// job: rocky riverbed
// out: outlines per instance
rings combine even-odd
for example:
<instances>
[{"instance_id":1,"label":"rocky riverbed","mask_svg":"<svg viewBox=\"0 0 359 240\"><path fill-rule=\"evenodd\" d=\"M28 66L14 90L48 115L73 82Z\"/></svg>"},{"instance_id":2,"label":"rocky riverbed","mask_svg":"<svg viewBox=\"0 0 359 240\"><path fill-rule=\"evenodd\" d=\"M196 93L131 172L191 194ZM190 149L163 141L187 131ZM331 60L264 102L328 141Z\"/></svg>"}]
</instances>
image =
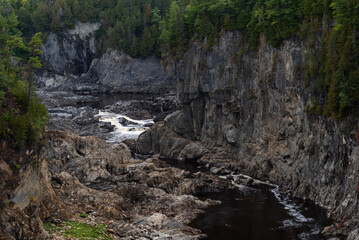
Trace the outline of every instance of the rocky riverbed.
<instances>
[{"instance_id":1,"label":"rocky riverbed","mask_svg":"<svg viewBox=\"0 0 359 240\"><path fill-rule=\"evenodd\" d=\"M175 58L165 58L161 61L155 58L135 59L111 48L101 56L96 49L95 32L99 24L78 24L74 30L50 35L44 49L45 71L38 79L40 87L39 94L48 107L51 119L42 143L27 151L14 152L3 143L0 147L2 158L0 162L0 190L2 200L0 204L0 239L53 239L80 238L79 234L92 233L99 239L202 239L207 234L210 239L233 239L239 235L244 239L263 239L265 235L275 239L358 239L358 147L355 138L356 128L346 130L342 123L309 114L305 110L311 98L310 93L304 90L304 73L294 71L305 59L305 46L287 40L280 49L274 49L262 38L258 52L251 51L239 54L240 43L247 44L239 32L224 33L210 51L202 42L193 42L187 50ZM336 222L331 225L321 213L307 214L315 209L291 197L293 194L302 198L308 198L323 206ZM280 184L280 189L294 190L288 193L279 191L277 186L270 183ZM244 173L255 177L261 181L248 177Z\"/></svg>"},{"instance_id":2,"label":"rocky riverbed","mask_svg":"<svg viewBox=\"0 0 359 240\"><path fill-rule=\"evenodd\" d=\"M140 238L159 239L199 239L205 237L204 233L209 234L210 239L231 239L238 234L249 239L259 239L249 234L237 233L231 236L231 229L243 229L240 222L230 222L228 218L242 219L243 210L234 210L246 206L252 211L262 204L260 199L270 198L263 207L276 209L276 213L283 211L272 221L257 223L259 219L271 217L259 209L258 217L247 223L261 229L262 234L283 239L322 239L321 231L328 221L321 222L318 214L307 220L302 214L301 204L281 204L280 196L288 198L288 194L281 195L277 190L271 193L270 188L277 189L277 187L233 172L234 167L226 164L225 155L220 153L220 148L213 157L216 161L203 160L211 153L201 143L182 142L180 135L177 146L173 147L165 142L172 139L171 137L161 140L160 147L166 146L174 151L182 144L187 145L180 155L163 153L164 156L172 156L182 161L163 159L159 156L140 150L152 144L142 140L153 131L160 132L157 127L163 124L157 116L170 114L175 108L175 98L172 94L157 97L142 95L112 95L90 96L47 91L40 93L49 107L51 117L47 161L52 179L52 186L54 190L66 204L70 205L78 215L74 221L89 223L105 224L114 238L136 239ZM227 209L229 200L231 210L220 217L223 221L224 229L217 228L223 234L215 238L216 225L209 232L205 226L212 224L204 216L215 217L210 207L223 203L219 209ZM84 208L83 195L66 196L70 192L90 192L98 204L87 200ZM81 137L56 130L71 131L84 136L94 135L106 141L93 148L94 137ZM145 129L154 125L153 118L159 123L141 136L137 142L137 138ZM47 221L55 226L64 220L56 219ZM229 199L214 197L214 193L219 193ZM81 213L87 213L89 219L79 217ZM58 232L50 230L51 236L59 236ZM82 146L72 143L80 140ZM307 221L298 221L298 216L303 218ZM249 207L246 201L255 202ZM165 120L170 121L175 112ZM58 146L51 143L61 141ZM261 192L263 187L269 190ZM228 194L234 191L238 194ZM230 201L236 201L236 206ZM101 201L108 204L101 205ZM197 163L196 159L202 160ZM258 193L259 199L254 192Z\"/></svg>"},{"instance_id":3,"label":"rocky riverbed","mask_svg":"<svg viewBox=\"0 0 359 240\"><path fill-rule=\"evenodd\" d=\"M271 185L233 172L233 168L224 162L225 153L212 156L219 161L212 162L204 160L211 152L199 143L183 142L180 136L172 149L167 141L173 141L171 137L162 140L159 147L168 146L171 151L162 154L175 157L181 161L162 157L158 154L144 153L146 147L157 143L143 141L156 130L164 124L158 116L170 114L176 108L173 94L156 97L130 95L116 96L112 95L104 96L79 95L75 93L52 91L39 91L48 107L51 118L46 135L46 144L39 150L20 157L31 159L29 166L1 175L3 182L8 183L17 179L23 179L8 189L6 199L12 199L5 208L1 218L3 232L21 239L64 239L74 227L85 226L93 228L104 226L103 239L204 239L207 233L210 239L234 239L230 229L243 229L242 224L230 222L227 217L241 219L242 212L237 210L225 212L220 221L224 229L217 228L223 234L216 238L205 226L211 226L211 220L206 220L206 216L215 217L214 206L222 206L216 209L228 209L228 202L234 201L238 204L234 209L245 206L249 207L246 202L256 201L252 207L262 205L252 192ZM295 221L286 209L288 205L280 206L280 201L270 191L258 196L273 199L263 208L273 208L273 201L277 204L275 209L282 211L283 219L261 223L256 227L265 233L297 239L300 234L309 234L305 239L321 239L320 230L310 233L310 231L323 228L322 222L317 225L317 215L308 223L302 223L283 229L285 221ZM264 219L271 217L261 210L258 217ZM183 144L187 145L183 151L176 153L176 149ZM152 129L142 134L140 139L136 141L137 136L152 125ZM228 199L212 197L216 193L228 197ZM294 205L298 214L303 211L300 205ZM6 162L1 162L2 169L6 169ZM258 219L248 224L256 226ZM234 191L241 196L227 194ZM20 221L21 215L25 218Z\"/></svg>"}]
</instances>

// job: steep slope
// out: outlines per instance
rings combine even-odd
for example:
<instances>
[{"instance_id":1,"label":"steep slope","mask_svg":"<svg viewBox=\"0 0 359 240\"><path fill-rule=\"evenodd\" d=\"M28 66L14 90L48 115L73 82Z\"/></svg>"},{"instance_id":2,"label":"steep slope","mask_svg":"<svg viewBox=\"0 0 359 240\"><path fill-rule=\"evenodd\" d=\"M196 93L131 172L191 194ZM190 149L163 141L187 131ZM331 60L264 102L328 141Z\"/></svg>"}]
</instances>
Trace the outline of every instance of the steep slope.
<instances>
[{"instance_id":1,"label":"steep slope","mask_svg":"<svg viewBox=\"0 0 359 240\"><path fill-rule=\"evenodd\" d=\"M145 59L139 59L133 58L121 51L109 49L104 53L99 52L95 36L96 32L100 27L101 23L83 23L77 22L74 29L65 31L60 33L50 33L44 46L43 53L43 58L46 63L45 70L39 78L42 87L46 88L47 91L70 91L81 94L116 93L148 93L161 94L173 91L175 87L175 81L166 74L162 65L159 59L155 57L149 57Z\"/></svg>"},{"instance_id":2,"label":"steep slope","mask_svg":"<svg viewBox=\"0 0 359 240\"><path fill-rule=\"evenodd\" d=\"M171 157L195 159L212 164L213 166L239 170L252 176L279 184L282 188L293 190L294 195L304 198L308 198L328 209L328 213L340 223L336 229L332 229L332 234L340 234L358 226L357 222L358 210L358 186L359 182L358 143L355 139L358 129L358 122L352 119L351 123L335 121L321 116L309 114L307 110L311 102L311 92L304 88L304 72L301 68L306 50L304 44L287 41L278 49L274 48L262 38L258 52L246 51L247 45L239 33L224 33L217 44L211 51L206 50L206 43L194 42L178 61L169 60L165 63L167 72L177 80L177 94L181 106L179 111L166 118L165 125L158 124L151 130L141 135L137 143L137 150L142 153L160 153Z\"/></svg>"}]
</instances>

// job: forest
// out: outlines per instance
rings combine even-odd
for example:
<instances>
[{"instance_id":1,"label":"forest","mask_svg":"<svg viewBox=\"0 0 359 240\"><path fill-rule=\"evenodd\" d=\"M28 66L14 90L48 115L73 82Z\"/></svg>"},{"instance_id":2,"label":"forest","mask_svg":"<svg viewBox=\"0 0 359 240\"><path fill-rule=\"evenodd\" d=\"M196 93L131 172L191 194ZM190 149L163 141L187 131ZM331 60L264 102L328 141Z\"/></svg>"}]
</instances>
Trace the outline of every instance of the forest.
<instances>
[{"instance_id":1,"label":"forest","mask_svg":"<svg viewBox=\"0 0 359 240\"><path fill-rule=\"evenodd\" d=\"M0 34L0 63L1 79L0 104L2 108L0 136L4 137L13 136L14 145L22 146L27 142L33 142L44 128L48 119L45 107L35 107L41 105L35 94L31 99L33 75L41 66L40 56L42 43L49 32L60 32L74 27L76 22L102 22L102 27L95 33L101 53L110 48L120 49L131 56L145 58L154 54L159 57L174 56L181 53L191 41L207 38L208 51L224 31L240 31L245 39L251 46L249 51L254 51L258 48L260 36L264 34L265 40L275 47L280 47L283 41L289 39L304 43L308 50L303 66L297 66L296 71L305 71L305 87L314 93L311 106L308 110L312 113L340 119L358 111L359 91L359 2L355 0L0 0L0 26L2 30ZM6 108L4 102L14 96L20 105L14 109ZM16 133L10 129L23 129Z\"/></svg>"}]
</instances>

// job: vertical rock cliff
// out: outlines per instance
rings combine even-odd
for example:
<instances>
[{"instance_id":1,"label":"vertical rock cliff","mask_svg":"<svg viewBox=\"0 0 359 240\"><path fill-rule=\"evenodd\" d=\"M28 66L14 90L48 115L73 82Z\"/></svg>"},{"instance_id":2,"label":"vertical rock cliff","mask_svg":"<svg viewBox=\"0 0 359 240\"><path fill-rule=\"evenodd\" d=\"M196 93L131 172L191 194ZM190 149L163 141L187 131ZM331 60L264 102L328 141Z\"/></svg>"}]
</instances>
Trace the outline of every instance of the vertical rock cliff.
<instances>
[{"instance_id":1,"label":"vertical rock cliff","mask_svg":"<svg viewBox=\"0 0 359 240\"><path fill-rule=\"evenodd\" d=\"M43 50L43 59L47 62L46 69L60 75L68 75L72 74L79 75L87 72L93 59L98 55L95 37L95 33L100 27L100 23L83 23L77 22L75 28L62 33L49 33L48 38Z\"/></svg>"},{"instance_id":2,"label":"vertical rock cliff","mask_svg":"<svg viewBox=\"0 0 359 240\"><path fill-rule=\"evenodd\" d=\"M294 192L296 196L311 199L327 209L331 216L344 223L343 227L355 226L355 219L358 215L359 181L359 149L355 137L359 124L353 120L349 125L346 121L340 122L317 115L310 115L305 108L311 104L312 91L305 87L303 66L306 49L304 44L291 41L285 41L279 49L273 48L262 37L258 51L249 51L249 46L239 33L224 33L217 44L210 50L206 49L206 42L193 42L178 60L166 59L165 64L167 72L177 80L177 94L181 109L167 118L164 125L159 125L139 137L136 150L143 153L159 152L170 157L196 159L203 162L209 162L215 166L236 169L258 178L268 180ZM188 140L197 142L189 144ZM147 149L141 146L145 144Z\"/></svg>"},{"instance_id":3,"label":"vertical rock cliff","mask_svg":"<svg viewBox=\"0 0 359 240\"><path fill-rule=\"evenodd\" d=\"M167 75L159 59L155 57L150 57L146 59L136 59L118 50L109 49L103 54L97 49L96 32L100 27L101 23L83 23L77 22L75 28L61 33L49 33L46 44L43 49L43 56L45 71L39 79L41 85L50 91L55 90L70 91L82 94L99 93L109 92L116 93L148 93L161 94L175 91L175 81Z\"/></svg>"}]
</instances>

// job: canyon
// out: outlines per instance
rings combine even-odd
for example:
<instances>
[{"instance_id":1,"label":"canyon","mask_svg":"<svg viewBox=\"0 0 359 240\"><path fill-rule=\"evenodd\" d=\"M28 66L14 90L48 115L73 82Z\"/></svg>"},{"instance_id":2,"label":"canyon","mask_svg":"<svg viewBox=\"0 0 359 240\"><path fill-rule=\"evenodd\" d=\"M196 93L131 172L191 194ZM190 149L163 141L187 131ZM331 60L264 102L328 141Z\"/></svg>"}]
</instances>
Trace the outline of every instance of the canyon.
<instances>
[{"instance_id":1,"label":"canyon","mask_svg":"<svg viewBox=\"0 0 359 240\"><path fill-rule=\"evenodd\" d=\"M0 162L0 175L2 194L9 200L1 213L1 226L4 239L62 239L58 232L44 230L43 223L60 224L71 219L89 224L106 223L109 234L115 239L200 239L206 237L201 231L188 225L209 208L220 204L219 200L198 198L198 194L227 192L238 188L278 186L280 191L290 191L291 196L310 200L323 207L334 223L321 229L323 239L340 239L357 240L359 235L358 205L359 193L358 132L359 126L356 120L337 121L323 116L310 114L307 108L311 106L312 92L306 89L303 65L307 49L305 43L287 39L279 48L274 48L261 37L258 51L252 51L239 32L224 32L211 49L207 48L207 40L190 42L189 46L175 58L169 55L160 60L155 57L135 59L117 50L108 49L104 54L97 51L94 32L100 25L78 23L75 29L62 33L51 33L44 47L45 70L38 78L39 94L48 108L51 119L43 143L37 149L20 154L6 153L7 146L1 146L3 152L9 156L17 156L20 163L29 163L20 169L11 169L4 161ZM112 135L117 130L104 113L123 114L120 126L131 126L139 120L148 119L139 127L141 131L124 141L121 135ZM204 166L208 170L192 172L169 165L167 161L186 161ZM88 214L83 219L79 214Z\"/></svg>"}]
</instances>

